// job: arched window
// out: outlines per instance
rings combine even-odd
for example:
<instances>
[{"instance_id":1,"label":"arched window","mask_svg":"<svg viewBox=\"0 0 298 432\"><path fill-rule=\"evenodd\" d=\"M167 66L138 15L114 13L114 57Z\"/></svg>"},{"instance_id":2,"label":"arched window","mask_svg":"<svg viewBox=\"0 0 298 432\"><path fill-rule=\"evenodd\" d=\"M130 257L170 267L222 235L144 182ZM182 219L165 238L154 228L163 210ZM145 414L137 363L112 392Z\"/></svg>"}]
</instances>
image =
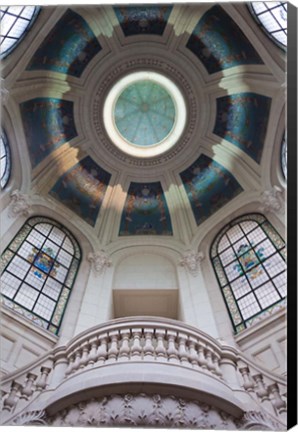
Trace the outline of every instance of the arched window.
<instances>
[{"instance_id":1,"label":"arched window","mask_svg":"<svg viewBox=\"0 0 298 432\"><path fill-rule=\"evenodd\" d=\"M4 189L8 182L10 176L11 168L11 164L10 151L8 142L7 137L4 131L1 132L0 141L0 157L1 177L0 179L1 189Z\"/></svg>"},{"instance_id":2,"label":"arched window","mask_svg":"<svg viewBox=\"0 0 298 432\"><path fill-rule=\"evenodd\" d=\"M281 146L281 166L283 174L286 180L287 180L287 139L286 134L285 132Z\"/></svg>"},{"instance_id":3,"label":"arched window","mask_svg":"<svg viewBox=\"0 0 298 432\"><path fill-rule=\"evenodd\" d=\"M259 1L255 1L257 2L252 2L248 5L250 12L264 32L281 48L286 49L287 45L287 1L278 1L280 2L272 1L267 2Z\"/></svg>"},{"instance_id":4,"label":"arched window","mask_svg":"<svg viewBox=\"0 0 298 432\"><path fill-rule=\"evenodd\" d=\"M0 58L4 58L6 56L13 50L22 39L28 31L32 25L41 7L31 6L2 6L0 12L0 27L1 31L0 54Z\"/></svg>"},{"instance_id":5,"label":"arched window","mask_svg":"<svg viewBox=\"0 0 298 432\"><path fill-rule=\"evenodd\" d=\"M261 318L268 315L285 304L286 290L286 265L285 258L286 250L284 241L264 216L260 214L248 214L235 219L222 230L215 239L211 247L211 260L227 307L235 330L238 332L250 326Z\"/></svg>"},{"instance_id":6,"label":"arched window","mask_svg":"<svg viewBox=\"0 0 298 432\"><path fill-rule=\"evenodd\" d=\"M52 219L41 217L33 217L26 222L5 251L1 258L1 296L3 304L28 318L36 324L57 335L67 303L79 267L81 256L80 248L76 240L67 229Z\"/></svg>"}]
</instances>

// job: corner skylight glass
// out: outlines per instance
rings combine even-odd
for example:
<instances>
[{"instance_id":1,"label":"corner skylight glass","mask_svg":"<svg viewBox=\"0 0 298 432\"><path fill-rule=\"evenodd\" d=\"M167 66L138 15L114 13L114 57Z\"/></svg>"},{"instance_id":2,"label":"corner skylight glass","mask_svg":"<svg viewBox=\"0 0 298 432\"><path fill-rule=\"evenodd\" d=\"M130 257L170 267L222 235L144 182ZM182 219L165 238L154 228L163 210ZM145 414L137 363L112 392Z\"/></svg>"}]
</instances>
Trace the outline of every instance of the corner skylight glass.
<instances>
[{"instance_id":1,"label":"corner skylight glass","mask_svg":"<svg viewBox=\"0 0 298 432\"><path fill-rule=\"evenodd\" d=\"M260 2L256 2L252 2L249 4L249 8L252 14L255 18L261 27L271 39L273 39L278 46L286 50L287 44L287 2Z\"/></svg>"},{"instance_id":2,"label":"corner skylight glass","mask_svg":"<svg viewBox=\"0 0 298 432\"><path fill-rule=\"evenodd\" d=\"M0 29L1 33L0 38L0 58L6 57L17 45L23 38L33 23L39 11L40 7L32 6L6 6L0 8Z\"/></svg>"},{"instance_id":3,"label":"corner skylight glass","mask_svg":"<svg viewBox=\"0 0 298 432\"><path fill-rule=\"evenodd\" d=\"M0 181L1 189L4 189L9 179L11 169L11 165L10 152L6 134L2 131L0 138L0 162L1 174Z\"/></svg>"}]
</instances>

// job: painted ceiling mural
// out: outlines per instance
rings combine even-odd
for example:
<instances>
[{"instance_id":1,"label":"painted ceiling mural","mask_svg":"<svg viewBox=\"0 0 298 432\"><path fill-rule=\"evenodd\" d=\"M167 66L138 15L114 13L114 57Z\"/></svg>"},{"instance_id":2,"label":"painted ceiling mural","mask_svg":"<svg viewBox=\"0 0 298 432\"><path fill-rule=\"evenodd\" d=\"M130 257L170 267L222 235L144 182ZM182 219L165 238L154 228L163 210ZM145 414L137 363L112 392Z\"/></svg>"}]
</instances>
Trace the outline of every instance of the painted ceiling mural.
<instances>
[{"instance_id":1,"label":"painted ceiling mural","mask_svg":"<svg viewBox=\"0 0 298 432\"><path fill-rule=\"evenodd\" d=\"M212 4L196 25L185 46L201 60L209 74L240 65L263 64L259 56L239 27L221 6ZM125 89L117 100L115 122L121 134L135 145L147 147L155 144L167 135L175 121L175 110L169 94L163 94L157 83L141 82ZM90 61L103 49L88 24L78 13L68 9L46 37L33 56L27 67L27 71L44 70L59 72L79 78ZM213 132L218 143L223 138L242 150L256 162L260 164L270 114L271 98L249 91L216 98L216 116ZM34 168L57 149L77 137L74 115L74 102L54 97L39 97L19 104L32 167ZM233 175L221 165L205 155L198 156L201 152L198 148L197 160L180 174L186 192L197 224L199 225L243 191ZM112 175L100 166L89 156L87 156L55 180L49 194L76 214L91 226L95 226L105 194ZM173 235L171 216L158 174L150 183L131 182L121 216L119 236L142 235ZM125 36L140 35L163 35L174 5L120 5L112 7ZM138 130L131 130L131 118L138 118ZM67 79L61 75L54 79ZM193 55L196 69L198 63Z\"/></svg>"},{"instance_id":2,"label":"painted ceiling mural","mask_svg":"<svg viewBox=\"0 0 298 432\"><path fill-rule=\"evenodd\" d=\"M132 182L129 188L121 220L119 236L132 235L172 235L173 233L170 215L162 187L160 182L148 183L136 183Z\"/></svg>"},{"instance_id":3,"label":"painted ceiling mural","mask_svg":"<svg viewBox=\"0 0 298 432\"><path fill-rule=\"evenodd\" d=\"M186 46L201 60L210 75L211 74L235 66L249 64L263 64L261 59L242 31L229 15L218 5L216 5L207 11L199 21L192 33L188 41Z\"/></svg>"},{"instance_id":4,"label":"painted ceiling mural","mask_svg":"<svg viewBox=\"0 0 298 432\"><path fill-rule=\"evenodd\" d=\"M91 157L87 156L77 164L67 171L56 183L49 193L53 197L62 203L79 216L86 222L92 226L94 226L96 222L100 208L106 192L107 187L110 181L111 174L106 171L95 163Z\"/></svg>"},{"instance_id":5,"label":"painted ceiling mural","mask_svg":"<svg viewBox=\"0 0 298 432\"><path fill-rule=\"evenodd\" d=\"M124 34L127 36L142 34L149 34L162 35L167 24L168 19L172 10L173 6L166 5L154 6L145 6L124 6L114 7L114 10Z\"/></svg>"},{"instance_id":6,"label":"painted ceiling mural","mask_svg":"<svg viewBox=\"0 0 298 432\"><path fill-rule=\"evenodd\" d=\"M217 135L229 141L238 147L260 164L266 134L270 111L271 102L271 98L255 93L238 93L231 95L225 96L217 99L217 109L216 120L213 132Z\"/></svg>"},{"instance_id":7,"label":"painted ceiling mural","mask_svg":"<svg viewBox=\"0 0 298 432\"><path fill-rule=\"evenodd\" d=\"M71 75L76 77L80 77L90 60L101 50L101 46L88 25L82 17L70 9L68 9L43 42L34 55L27 67L27 70L49 70Z\"/></svg>"},{"instance_id":8,"label":"painted ceiling mural","mask_svg":"<svg viewBox=\"0 0 298 432\"><path fill-rule=\"evenodd\" d=\"M243 191L243 189L229 171L227 171L224 167L207 156L202 154L189 168L180 173L181 178L191 206L197 225L199 225L228 202Z\"/></svg>"},{"instance_id":9,"label":"painted ceiling mural","mask_svg":"<svg viewBox=\"0 0 298 432\"><path fill-rule=\"evenodd\" d=\"M60 99L50 98L37 98L21 103L20 107L22 119L31 162L33 168L52 152L66 142L77 136L77 133L74 122L73 109L73 102Z\"/></svg>"}]
</instances>

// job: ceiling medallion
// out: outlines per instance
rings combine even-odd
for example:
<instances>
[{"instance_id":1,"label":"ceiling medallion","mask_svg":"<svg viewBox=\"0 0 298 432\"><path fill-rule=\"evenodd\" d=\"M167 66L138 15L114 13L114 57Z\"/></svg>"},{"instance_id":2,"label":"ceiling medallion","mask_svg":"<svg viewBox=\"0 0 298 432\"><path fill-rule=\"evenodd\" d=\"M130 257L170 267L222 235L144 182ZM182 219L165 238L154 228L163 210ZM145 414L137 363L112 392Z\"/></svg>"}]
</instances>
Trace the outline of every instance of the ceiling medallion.
<instances>
[{"instance_id":1,"label":"ceiling medallion","mask_svg":"<svg viewBox=\"0 0 298 432\"><path fill-rule=\"evenodd\" d=\"M112 142L121 150L129 155L141 158L148 158L162 154L174 146L182 135L186 122L186 105L180 89L168 78L158 73L150 71L139 71L127 75L115 83L110 90L104 103L103 114L104 125L107 133Z\"/></svg>"}]
</instances>

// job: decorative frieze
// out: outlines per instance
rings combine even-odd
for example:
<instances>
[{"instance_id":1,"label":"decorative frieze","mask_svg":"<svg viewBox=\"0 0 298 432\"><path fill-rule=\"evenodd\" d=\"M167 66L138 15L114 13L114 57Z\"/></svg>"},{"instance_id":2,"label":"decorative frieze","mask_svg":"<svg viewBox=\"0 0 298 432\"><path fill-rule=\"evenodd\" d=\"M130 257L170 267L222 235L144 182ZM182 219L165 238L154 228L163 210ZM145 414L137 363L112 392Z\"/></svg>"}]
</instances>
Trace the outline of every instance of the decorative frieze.
<instances>
[{"instance_id":1,"label":"decorative frieze","mask_svg":"<svg viewBox=\"0 0 298 432\"><path fill-rule=\"evenodd\" d=\"M188 428L231 430L237 429L235 418L229 414L205 403L197 400L188 400L175 395L165 395L140 393L138 394L113 394L99 398L95 398L69 406L69 407L46 419L48 425L57 427L64 426L91 426L95 427L118 426L126 426L130 427L137 426Z\"/></svg>"}]
</instances>

